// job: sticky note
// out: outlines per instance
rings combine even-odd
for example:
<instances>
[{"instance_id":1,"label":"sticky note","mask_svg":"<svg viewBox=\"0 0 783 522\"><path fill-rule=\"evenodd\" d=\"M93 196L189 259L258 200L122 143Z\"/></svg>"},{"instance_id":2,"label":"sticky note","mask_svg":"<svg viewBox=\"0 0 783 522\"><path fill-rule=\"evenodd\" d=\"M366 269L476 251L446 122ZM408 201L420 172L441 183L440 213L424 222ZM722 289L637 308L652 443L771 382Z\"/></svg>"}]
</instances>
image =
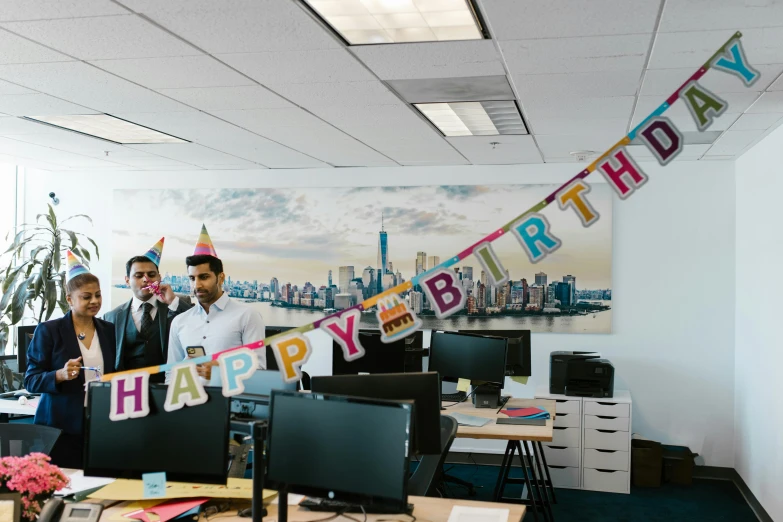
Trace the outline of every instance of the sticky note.
<instances>
[{"instance_id":1,"label":"sticky note","mask_svg":"<svg viewBox=\"0 0 783 522\"><path fill-rule=\"evenodd\" d=\"M527 376L512 376L511 378L513 381L523 385L527 385L529 377Z\"/></svg>"},{"instance_id":2,"label":"sticky note","mask_svg":"<svg viewBox=\"0 0 783 522\"><path fill-rule=\"evenodd\" d=\"M457 387L457 391L463 392L467 392L470 386L471 382L469 379L460 378L458 381Z\"/></svg>"},{"instance_id":3,"label":"sticky note","mask_svg":"<svg viewBox=\"0 0 783 522\"><path fill-rule=\"evenodd\" d=\"M158 472L156 473L146 473L142 475L143 489L143 498L157 498L165 496L166 486L166 472Z\"/></svg>"}]
</instances>

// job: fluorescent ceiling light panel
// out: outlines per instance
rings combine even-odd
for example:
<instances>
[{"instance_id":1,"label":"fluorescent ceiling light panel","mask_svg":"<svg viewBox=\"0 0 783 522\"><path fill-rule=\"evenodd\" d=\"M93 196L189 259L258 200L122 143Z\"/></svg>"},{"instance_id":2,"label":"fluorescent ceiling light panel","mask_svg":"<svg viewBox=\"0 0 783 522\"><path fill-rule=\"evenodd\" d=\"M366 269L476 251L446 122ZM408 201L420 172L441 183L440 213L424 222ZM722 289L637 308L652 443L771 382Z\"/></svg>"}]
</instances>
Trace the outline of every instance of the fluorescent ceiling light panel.
<instances>
[{"instance_id":1,"label":"fluorescent ceiling light panel","mask_svg":"<svg viewBox=\"0 0 783 522\"><path fill-rule=\"evenodd\" d=\"M514 101L480 101L482 102L418 103L413 105L436 126L445 136L498 135L523 135L529 133Z\"/></svg>"},{"instance_id":2,"label":"fluorescent ceiling light panel","mask_svg":"<svg viewBox=\"0 0 783 522\"><path fill-rule=\"evenodd\" d=\"M484 39L470 0L304 0L318 15L351 45L464 40L473 40Z\"/></svg>"},{"instance_id":3,"label":"fluorescent ceiling light panel","mask_svg":"<svg viewBox=\"0 0 783 522\"><path fill-rule=\"evenodd\" d=\"M171 143L189 143L188 141L106 114L96 114L92 115L41 116L31 117L24 117L24 119L36 122L120 144L148 144Z\"/></svg>"}]
</instances>

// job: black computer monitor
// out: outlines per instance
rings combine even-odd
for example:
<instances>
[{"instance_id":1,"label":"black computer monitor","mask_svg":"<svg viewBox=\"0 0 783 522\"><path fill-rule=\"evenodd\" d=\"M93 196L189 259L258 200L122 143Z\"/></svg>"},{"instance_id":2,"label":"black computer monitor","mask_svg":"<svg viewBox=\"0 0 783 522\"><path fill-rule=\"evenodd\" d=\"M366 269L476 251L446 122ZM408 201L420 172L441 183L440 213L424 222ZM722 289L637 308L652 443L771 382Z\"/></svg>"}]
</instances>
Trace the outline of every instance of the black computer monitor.
<instances>
[{"instance_id":1,"label":"black computer monitor","mask_svg":"<svg viewBox=\"0 0 783 522\"><path fill-rule=\"evenodd\" d=\"M389 343L381 342L381 334L376 330L359 330L359 342L365 350L365 356L352 361L345 361L342 347L335 341L333 342L332 375L345 375L365 373L373 374L380 373L403 373L405 369L405 338Z\"/></svg>"},{"instance_id":2,"label":"black computer monitor","mask_svg":"<svg viewBox=\"0 0 783 522\"><path fill-rule=\"evenodd\" d=\"M532 376L531 351L531 330L460 330L458 332L497 337L503 337L508 339L508 344L506 366L506 376Z\"/></svg>"},{"instance_id":3,"label":"black computer monitor","mask_svg":"<svg viewBox=\"0 0 783 522\"><path fill-rule=\"evenodd\" d=\"M279 368L271 345L266 345L266 370L279 370ZM277 335L283 332L293 329L295 327L289 326L270 326L265 328L265 337L268 338L274 335Z\"/></svg>"},{"instance_id":4,"label":"black computer monitor","mask_svg":"<svg viewBox=\"0 0 783 522\"><path fill-rule=\"evenodd\" d=\"M498 385L502 388L505 378L505 371L507 347L507 339L499 337L490 337L453 332L433 331L430 346L429 370L438 372L443 380L454 382L461 378Z\"/></svg>"},{"instance_id":5,"label":"black computer monitor","mask_svg":"<svg viewBox=\"0 0 783 522\"><path fill-rule=\"evenodd\" d=\"M396 402L354 398L324 394L287 392L275 390L272 394L267 443L267 454L265 487L354 505L382 507L390 513L407 512L407 491L409 456L408 446L413 406L412 402Z\"/></svg>"},{"instance_id":6,"label":"black computer monitor","mask_svg":"<svg viewBox=\"0 0 783 522\"><path fill-rule=\"evenodd\" d=\"M412 440L412 453L425 454L438 454L442 453L440 433L441 384L437 372L425 373L400 373L388 374L331 376L313 377L311 381L312 392L358 397L392 400L413 400L415 405Z\"/></svg>"},{"instance_id":7,"label":"black computer monitor","mask_svg":"<svg viewBox=\"0 0 783 522\"><path fill-rule=\"evenodd\" d=\"M226 484L228 470L229 416L229 397L223 397L221 387L207 387L208 401L201 405L168 412L163 409L166 397L167 385L151 384L149 390L150 413L145 417L114 421L109 419L111 396L111 382L90 383L85 421L84 474L90 476L140 479L145 472L166 472L167 480L174 481L219 484Z\"/></svg>"}]
</instances>

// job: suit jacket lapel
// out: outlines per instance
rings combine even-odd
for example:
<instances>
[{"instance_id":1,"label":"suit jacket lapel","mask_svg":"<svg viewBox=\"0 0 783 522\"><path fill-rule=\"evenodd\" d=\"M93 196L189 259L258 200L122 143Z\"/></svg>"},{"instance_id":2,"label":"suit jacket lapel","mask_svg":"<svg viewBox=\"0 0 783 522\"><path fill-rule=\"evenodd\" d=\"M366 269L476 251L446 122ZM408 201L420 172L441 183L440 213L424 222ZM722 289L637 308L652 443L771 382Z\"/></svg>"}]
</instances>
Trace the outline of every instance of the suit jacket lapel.
<instances>
[{"instance_id":1,"label":"suit jacket lapel","mask_svg":"<svg viewBox=\"0 0 783 522\"><path fill-rule=\"evenodd\" d=\"M96 334L98 336L104 360L103 374L112 373L115 371L115 354L116 346L112 346L106 331L103 327L98 325L96 320L95 325Z\"/></svg>"},{"instance_id":2,"label":"suit jacket lapel","mask_svg":"<svg viewBox=\"0 0 783 522\"><path fill-rule=\"evenodd\" d=\"M68 312L62 319L60 326L60 330L61 336L68 359L74 359L81 356L81 352L76 334L74 328L71 312Z\"/></svg>"},{"instance_id":3,"label":"suit jacket lapel","mask_svg":"<svg viewBox=\"0 0 783 522\"><path fill-rule=\"evenodd\" d=\"M115 337L117 341L116 350L115 348L116 355L114 365L115 363L115 369L120 367L123 355L123 348L128 318L131 316L131 310L132 299L120 308L116 316L116 319L114 324L115 332Z\"/></svg>"},{"instance_id":4,"label":"suit jacket lapel","mask_svg":"<svg viewBox=\"0 0 783 522\"><path fill-rule=\"evenodd\" d=\"M161 347L162 352L165 359L167 353L166 347L167 345L167 329L169 309L168 305L165 304L158 301L157 305L158 307L157 312L157 316L159 324Z\"/></svg>"}]
</instances>

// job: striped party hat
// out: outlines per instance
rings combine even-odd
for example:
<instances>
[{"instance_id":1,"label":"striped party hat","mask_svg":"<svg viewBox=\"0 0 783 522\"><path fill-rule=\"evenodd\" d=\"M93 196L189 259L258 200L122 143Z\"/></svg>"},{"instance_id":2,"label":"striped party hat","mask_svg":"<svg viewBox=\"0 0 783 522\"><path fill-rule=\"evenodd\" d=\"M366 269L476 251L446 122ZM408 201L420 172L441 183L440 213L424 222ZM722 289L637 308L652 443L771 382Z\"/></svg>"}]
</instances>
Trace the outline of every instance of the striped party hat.
<instances>
[{"instance_id":1,"label":"striped party hat","mask_svg":"<svg viewBox=\"0 0 783 522\"><path fill-rule=\"evenodd\" d=\"M165 237L161 237L159 241L148 250L143 256L147 258L151 261L157 266L161 265L160 264Z\"/></svg>"},{"instance_id":2,"label":"striped party hat","mask_svg":"<svg viewBox=\"0 0 783 522\"><path fill-rule=\"evenodd\" d=\"M67 266L67 279L70 280L77 276L88 273L90 272L75 255L68 249L66 254Z\"/></svg>"},{"instance_id":3,"label":"striped party hat","mask_svg":"<svg viewBox=\"0 0 783 522\"><path fill-rule=\"evenodd\" d=\"M194 251L194 256L203 255L207 255L212 256L216 258L218 257L215 250L206 228L203 223L199 238Z\"/></svg>"}]
</instances>

